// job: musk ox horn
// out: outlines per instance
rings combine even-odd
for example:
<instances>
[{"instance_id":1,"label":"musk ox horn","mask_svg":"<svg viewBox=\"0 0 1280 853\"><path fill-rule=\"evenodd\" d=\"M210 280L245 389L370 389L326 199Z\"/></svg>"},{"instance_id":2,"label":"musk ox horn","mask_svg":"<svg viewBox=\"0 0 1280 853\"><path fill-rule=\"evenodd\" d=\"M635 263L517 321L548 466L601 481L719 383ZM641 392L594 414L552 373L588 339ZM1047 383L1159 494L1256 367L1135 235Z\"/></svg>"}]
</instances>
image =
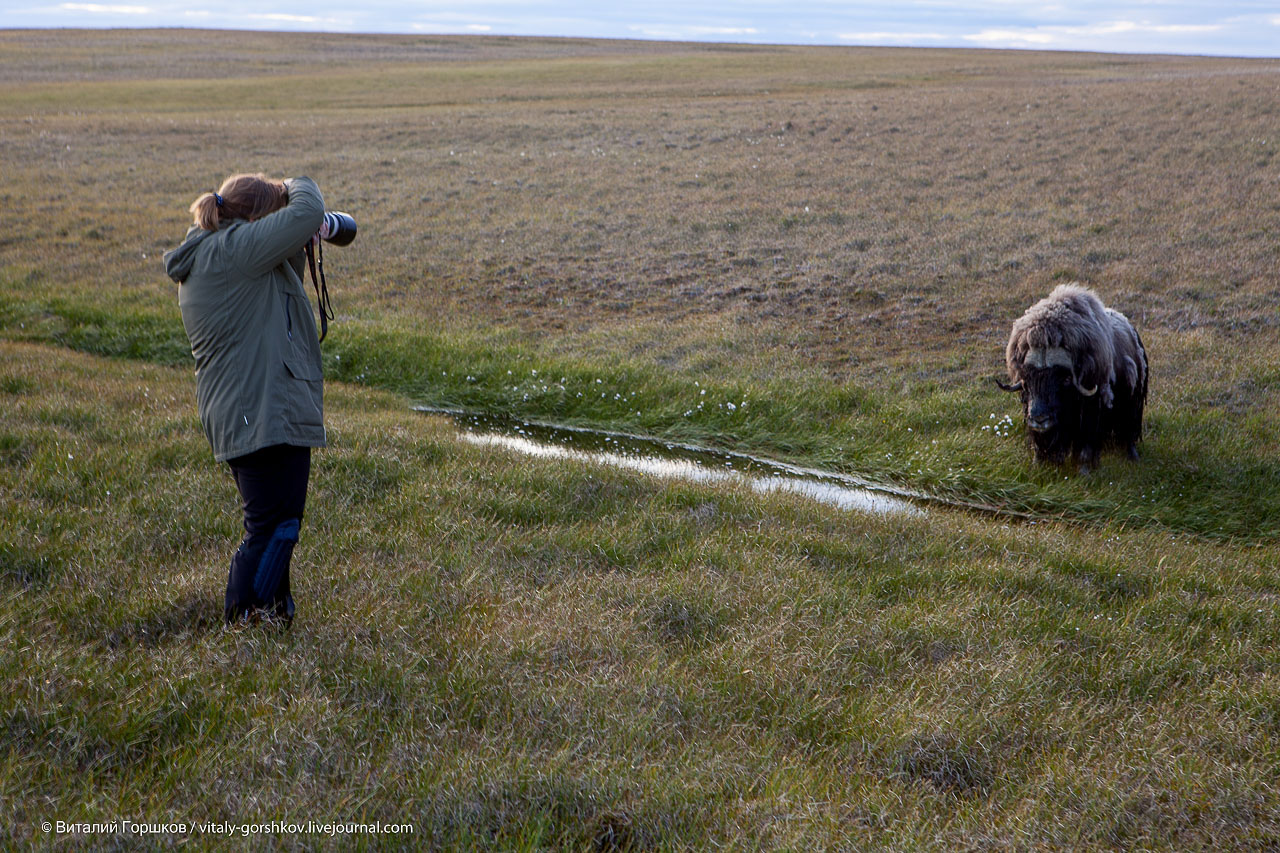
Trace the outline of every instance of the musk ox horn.
<instances>
[{"instance_id":1,"label":"musk ox horn","mask_svg":"<svg viewBox=\"0 0 1280 853\"><path fill-rule=\"evenodd\" d=\"M1000 389L1007 392L1015 392L1020 391L1023 387L1023 383L1020 379L1011 385L1004 383L998 377L995 381Z\"/></svg>"},{"instance_id":2,"label":"musk ox horn","mask_svg":"<svg viewBox=\"0 0 1280 853\"><path fill-rule=\"evenodd\" d=\"M1085 388L1080 382L1078 378L1073 375L1073 382L1076 389L1083 397L1092 397L1097 394L1100 387L1096 385L1091 388Z\"/></svg>"}]
</instances>

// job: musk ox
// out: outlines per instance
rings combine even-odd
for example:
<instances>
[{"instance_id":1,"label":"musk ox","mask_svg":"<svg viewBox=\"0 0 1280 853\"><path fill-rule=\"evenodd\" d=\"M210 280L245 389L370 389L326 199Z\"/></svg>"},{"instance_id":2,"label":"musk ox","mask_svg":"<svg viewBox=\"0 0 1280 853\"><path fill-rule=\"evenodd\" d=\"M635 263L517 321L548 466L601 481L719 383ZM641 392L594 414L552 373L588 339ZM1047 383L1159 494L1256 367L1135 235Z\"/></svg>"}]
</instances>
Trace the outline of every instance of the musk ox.
<instances>
[{"instance_id":1,"label":"musk ox","mask_svg":"<svg viewBox=\"0 0 1280 853\"><path fill-rule=\"evenodd\" d=\"M1136 460L1148 387L1148 364L1145 349L1134 327L1123 314L1106 307L1092 291L1075 283L1057 286L1048 297L1033 305L1013 325L1006 350L1006 366L1011 385L996 380L1003 390L1020 392L1029 439L1036 461L1061 464L1073 451L1082 472L1095 465L1102 446L1110 441L1125 449L1130 459Z\"/></svg>"}]
</instances>

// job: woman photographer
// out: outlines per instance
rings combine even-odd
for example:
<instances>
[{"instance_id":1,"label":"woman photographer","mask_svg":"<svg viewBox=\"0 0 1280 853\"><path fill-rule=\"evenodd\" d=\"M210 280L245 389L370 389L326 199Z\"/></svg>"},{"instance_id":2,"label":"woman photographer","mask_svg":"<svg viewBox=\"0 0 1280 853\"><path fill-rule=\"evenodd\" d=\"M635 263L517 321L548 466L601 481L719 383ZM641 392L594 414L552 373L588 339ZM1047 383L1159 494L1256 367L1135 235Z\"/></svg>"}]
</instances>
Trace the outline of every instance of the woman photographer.
<instances>
[{"instance_id":1,"label":"woman photographer","mask_svg":"<svg viewBox=\"0 0 1280 853\"><path fill-rule=\"evenodd\" d=\"M289 583L289 565L303 513L310 470L310 451L327 443L322 412L322 369L316 327L302 282L306 247L321 228L325 202L311 179L271 180L259 174L230 176L216 192L203 193L189 208L195 220L181 246L165 255L166 272L179 284L178 301L196 365L198 413L217 460L228 462L242 499L245 534L231 561L223 612L228 623L276 618L288 627L295 611Z\"/></svg>"}]
</instances>

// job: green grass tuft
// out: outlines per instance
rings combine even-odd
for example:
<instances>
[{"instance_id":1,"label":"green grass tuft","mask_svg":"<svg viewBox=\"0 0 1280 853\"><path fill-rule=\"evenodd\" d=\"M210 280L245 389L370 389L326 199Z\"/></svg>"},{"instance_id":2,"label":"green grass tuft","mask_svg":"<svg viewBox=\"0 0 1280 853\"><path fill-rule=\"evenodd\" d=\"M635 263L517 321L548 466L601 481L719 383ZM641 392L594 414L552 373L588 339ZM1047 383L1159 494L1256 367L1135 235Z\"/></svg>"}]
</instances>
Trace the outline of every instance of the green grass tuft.
<instances>
[{"instance_id":1,"label":"green grass tuft","mask_svg":"<svg viewBox=\"0 0 1280 853\"><path fill-rule=\"evenodd\" d=\"M1280 351L1274 333L1277 208L1271 182L1275 62L1263 60L371 35L39 30L0 33L5 133L4 239L0 241L0 644L0 847L225 846L225 837L69 838L42 832L42 820L377 821L412 824L408 837L274 836L250 846L463 849L1272 849L1280 836L1278 542ZM160 257L182 237L191 198L229 173L246 169L317 178L330 205L356 214L361 238L325 255L337 317L324 344L329 448L317 454L293 580L300 613L291 632L224 629L220 597L240 526L236 489L201 435L186 337ZM1092 474L1030 464L1015 400L994 388L1010 323L1057 282L1081 279L1134 320L1151 354L1152 388L1141 463L1108 453ZM921 518L864 516L743 488L650 480L597 465L517 457L459 441L450 422L410 410L414 404L492 412L696 442L864 476L988 511L931 506Z\"/></svg>"}]
</instances>

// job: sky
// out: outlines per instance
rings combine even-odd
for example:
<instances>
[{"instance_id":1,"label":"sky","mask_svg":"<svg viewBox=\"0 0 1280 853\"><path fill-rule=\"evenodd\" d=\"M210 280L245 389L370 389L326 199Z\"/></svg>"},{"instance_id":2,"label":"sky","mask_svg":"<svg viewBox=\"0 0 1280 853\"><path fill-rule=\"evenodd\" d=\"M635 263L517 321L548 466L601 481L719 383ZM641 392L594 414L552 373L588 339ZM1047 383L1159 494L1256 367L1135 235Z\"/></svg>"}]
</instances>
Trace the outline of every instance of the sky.
<instances>
[{"instance_id":1,"label":"sky","mask_svg":"<svg viewBox=\"0 0 1280 853\"><path fill-rule=\"evenodd\" d=\"M995 48L1280 57L1280 0L1206 0L1163 2L1152 0L1065 0L1059 3L1022 0L775 0L649 0L645 3L617 0L325 0L66 0L0 0L0 28L61 27L184 27L300 31L561 36L754 43Z\"/></svg>"}]
</instances>

